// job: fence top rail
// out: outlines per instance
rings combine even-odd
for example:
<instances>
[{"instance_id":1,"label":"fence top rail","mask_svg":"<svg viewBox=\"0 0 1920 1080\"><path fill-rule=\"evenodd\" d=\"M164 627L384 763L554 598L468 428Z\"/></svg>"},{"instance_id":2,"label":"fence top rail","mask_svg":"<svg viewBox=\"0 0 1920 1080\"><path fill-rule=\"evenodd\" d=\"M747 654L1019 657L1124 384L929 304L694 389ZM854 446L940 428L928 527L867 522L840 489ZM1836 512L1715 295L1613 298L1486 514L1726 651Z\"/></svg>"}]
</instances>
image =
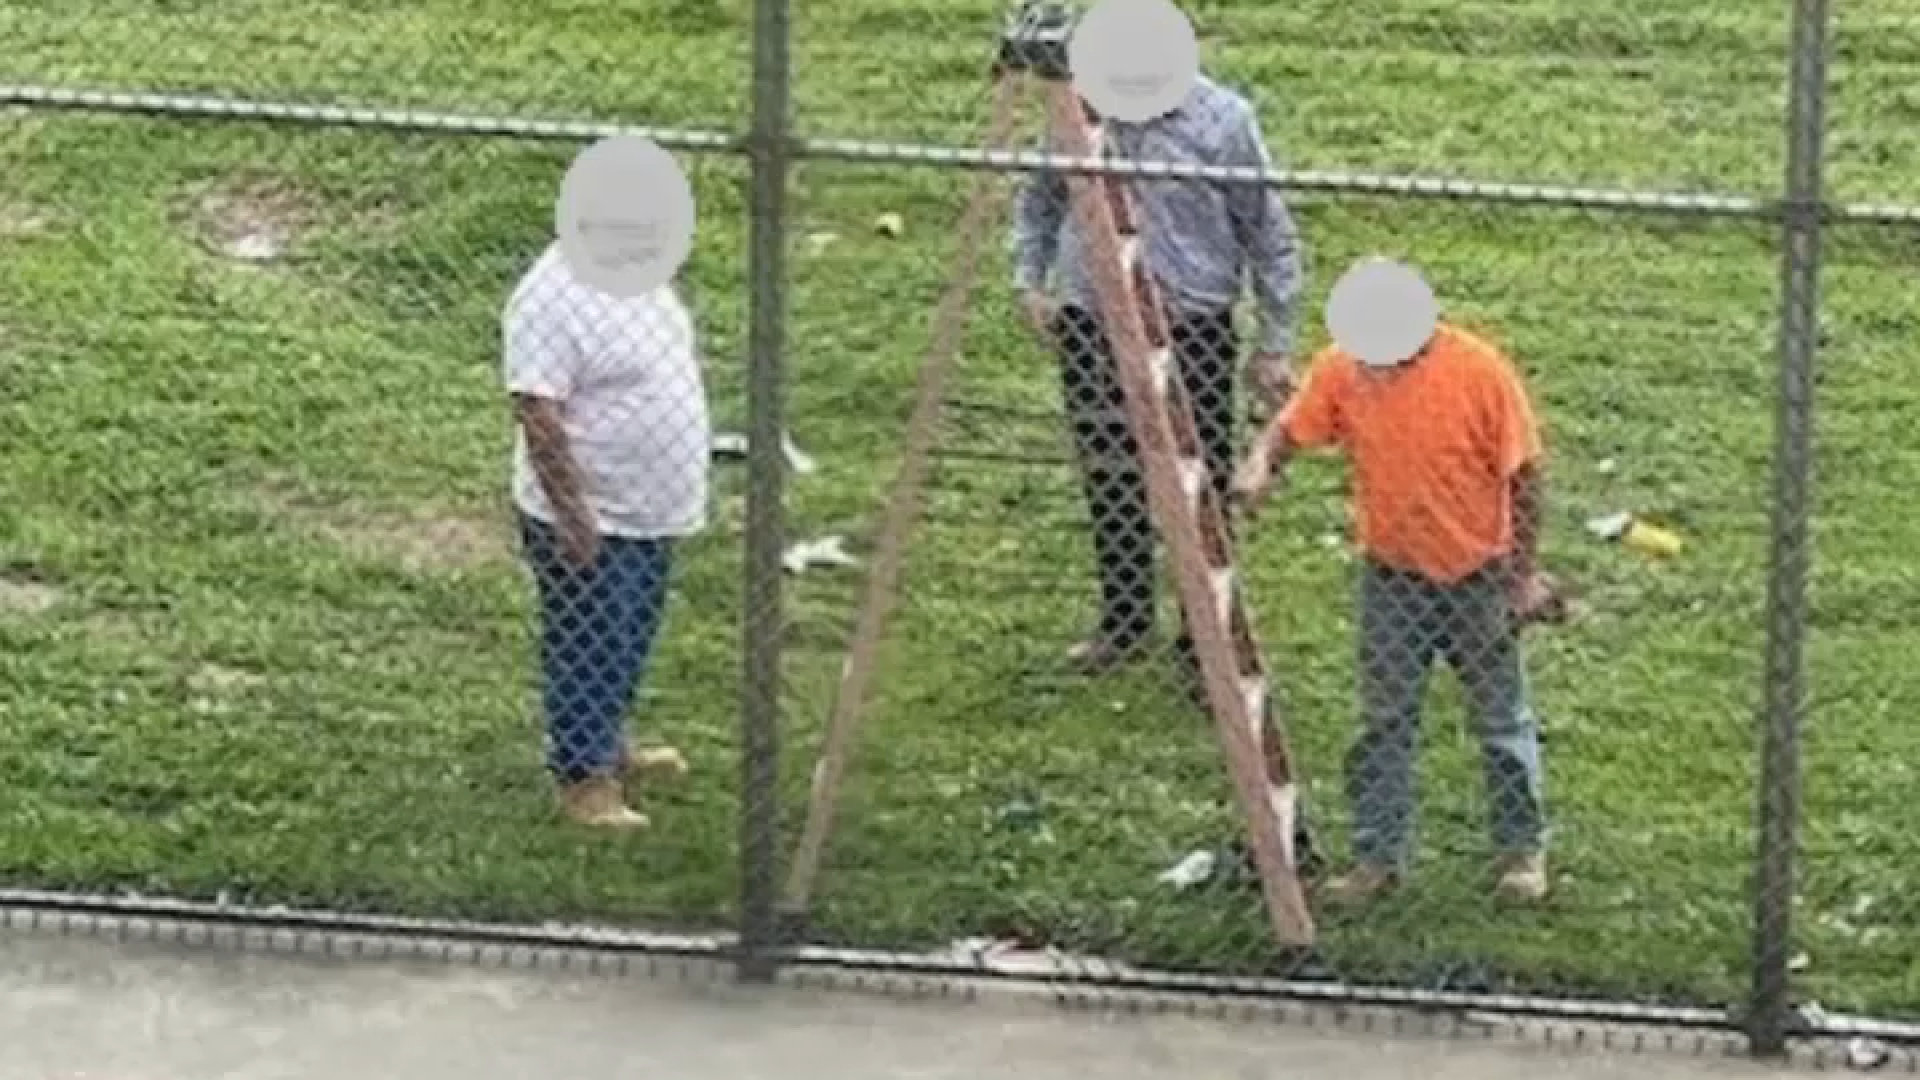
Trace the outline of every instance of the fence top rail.
<instances>
[{"instance_id":1,"label":"fence top rail","mask_svg":"<svg viewBox=\"0 0 1920 1080\"><path fill-rule=\"evenodd\" d=\"M672 150L736 152L744 150L745 136L730 132L583 120L538 119L382 106L360 106L245 99L215 95L197 95L0 84L0 104L19 107L289 123L406 132L494 136L563 141L594 140L616 136L642 136Z\"/></svg>"},{"instance_id":2,"label":"fence top rail","mask_svg":"<svg viewBox=\"0 0 1920 1080\"><path fill-rule=\"evenodd\" d=\"M1786 199L1711 192L1667 192L1340 170L1261 169L1160 162L1068 157L1036 151L994 151L965 147L832 138L798 138L797 156L851 162L912 164L1015 172L1056 171L1082 175L1114 175L1197 180L1229 184L1263 184L1299 192L1412 197L1458 201L1774 220L1784 215ZM1830 223L1920 226L1920 206L1902 203L1826 203L1821 214Z\"/></svg>"},{"instance_id":3,"label":"fence top rail","mask_svg":"<svg viewBox=\"0 0 1920 1080\"><path fill-rule=\"evenodd\" d=\"M1556 208L1771 220L1782 217L1787 203L1780 198L1709 192L1663 192L1336 170L1263 169L1068 157L1037 151L998 151L967 147L824 137L796 137L791 148L796 157L852 163L914 165L1019 172L1050 170L1083 175L1122 175L1235 184L1265 184L1298 192L1410 198ZM666 148L694 152L741 153L748 147L746 133L582 120L541 119L391 107L264 101L233 97L0 84L0 106L274 122L432 133L580 142L626 134L648 138ZM1920 227L1920 205L1877 202L1823 204L1820 214L1828 223Z\"/></svg>"}]
</instances>

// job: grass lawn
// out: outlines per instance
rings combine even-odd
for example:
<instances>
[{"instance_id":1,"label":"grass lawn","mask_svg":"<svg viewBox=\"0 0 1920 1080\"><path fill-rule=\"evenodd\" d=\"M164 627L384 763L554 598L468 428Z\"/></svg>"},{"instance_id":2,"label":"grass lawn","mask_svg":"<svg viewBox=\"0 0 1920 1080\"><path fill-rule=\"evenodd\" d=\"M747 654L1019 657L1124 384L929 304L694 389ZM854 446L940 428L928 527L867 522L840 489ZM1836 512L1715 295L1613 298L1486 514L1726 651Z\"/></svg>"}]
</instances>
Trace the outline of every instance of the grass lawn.
<instances>
[{"instance_id":1,"label":"grass lawn","mask_svg":"<svg viewBox=\"0 0 1920 1080\"><path fill-rule=\"evenodd\" d=\"M645 725L689 752L697 774L654 798L651 836L585 837L554 824L537 760L528 590L514 562L503 490L509 433L495 383L497 304L548 233L552 192L574 146L11 111L0 118L0 447L0 881L446 915L721 927L734 902L741 479L719 472L713 531L689 551L644 709ZM1387 907L1326 922L1334 958L1364 977L1716 1001L1743 991L1761 651L1776 259L1767 226L1316 197L1296 202L1311 248L1314 311L1338 266L1370 249L1406 252L1461 311L1512 347L1533 382L1555 458L1549 556L1588 591L1592 620L1536 638L1532 669L1546 724L1562 891L1542 912L1497 914L1481 896L1478 770L1448 682L1430 715L1419 878ZM1259 963L1266 931L1249 893L1172 894L1154 875L1234 828L1217 750L1157 664L1102 685L1049 677L1043 669L1090 612L1090 567L1072 479L1061 446L1052 368L1012 320L1002 264L990 262L879 702L863 741L821 894L820 929L840 942L920 946L1018 927L1139 962L1234 971ZM1783 5L1722 0L1690 13L1647 0L1595 10L1565 1L1193 2L1218 73L1254 97L1279 154L1297 167L1427 171L1482 178L1765 192L1779 175ZM1920 1011L1908 896L1920 848L1908 814L1920 733L1908 720L1913 521L1920 383L1899 376L1920 317L1905 238L1848 230L1830 242L1801 920L1804 992L1829 1006ZM744 120L748 21L743 0L572 0L535 20L504 0L284 4L0 0L5 80L354 100L733 127ZM863 546L877 521L968 177L923 169L807 164L795 180L791 424L822 470L792 484L795 538L839 532ZM813 134L971 141L984 118L979 68L998 6L985 0L823 0L799 5L796 97ZM1343 846L1337 772L1353 714L1341 469L1314 461L1250 540L1254 598L1320 816ZM1912 195L1914 0L1889 0L1839 34L1832 181L1848 199ZM703 220L688 279L712 361L710 389L723 427L743 420L743 167L734 160L689 158ZM787 817L794 827L856 597L857 575L824 569L791 581ZM1623 508L1659 516L1690 538L1680 559L1658 565L1586 538L1583 518ZM286 229L293 257L257 265L218 253L246 225ZM904 215L903 238L872 234L880 211Z\"/></svg>"}]
</instances>

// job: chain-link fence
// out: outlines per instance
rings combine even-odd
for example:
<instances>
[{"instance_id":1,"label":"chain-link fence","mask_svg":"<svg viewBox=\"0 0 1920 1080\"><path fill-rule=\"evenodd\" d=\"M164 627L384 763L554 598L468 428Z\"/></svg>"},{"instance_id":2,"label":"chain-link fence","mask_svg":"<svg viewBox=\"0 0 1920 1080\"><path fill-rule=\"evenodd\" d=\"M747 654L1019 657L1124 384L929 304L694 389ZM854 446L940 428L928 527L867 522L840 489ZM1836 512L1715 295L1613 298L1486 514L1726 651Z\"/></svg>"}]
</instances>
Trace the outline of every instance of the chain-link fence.
<instances>
[{"instance_id":1,"label":"chain-link fence","mask_svg":"<svg viewBox=\"0 0 1920 1080\"><path fill-rule=\"evenodd\" d=\"M712 284L742 275L740 245L703 244L685 278L699 300L608 314L553 283L551 181L576 148L534 141L32 113L10 119L17 235L8 243L8 359L8 769L19 778L4 859L16 881L62 887L539 921L612 916L730 924L735 868L706 849L732 822L735 734L742 482L730 464L707 476L708 438L740 424L738 355L743 305ZM544 767L575 780L618 759L617 718L637 704L635 739L677 747L707 780L663 789L675 823L632 851L566 836L544 814ZM687 171L709 207L734 198L745 171L733 159L691 158ZM577 496L625 538L586 548L567 511ZM718 542L669 552L663 541L705 518ZM607 592L572 578L579 562L606 564ZM591 785L571 793L580 816L608 811ZM511 398L572 400L565 419ZM694 376L696 358L709 362L713 419ZM554 437L572 446L570 469L546 461Z\"/></svg>"},{"instance_id":2,"label":"chain-link fence","mask_svg":"<svg viewBox=\"0 0 1920 1080\"><path fill-rule=\"evenodd\" d=\"M1896 6L1867 11L1836 7L1832 21L1824 155L1830 201L1872 208L1821 230L1823 249L1817 321L1818 376L1810 390L1818 405L1819 496L1811 521L1812 601L1807 611L1807 699L1793 944L1788 948L1796 987L1808 1013L1890 1013L1911 1021L1920 1005L1920 977L1902 940L1916 911L1905 882L1917 849L1900 807L1909 731L1895 718L1910 690L1892 653L1900 649L1897 611L1913 577L1890 492L1911 469L1907 444L1895 434L1914 415L1912 393L1890 365L1912 344L1906 283L1912 272L1912 178L1895 166L1906 131L1884 121L1910 107L1910 53L1901 32L1916 25L1913 9Z\"/></svg>"},{"instance_id":3,"label":"chain-link fence","mask_svg":"<svg viewBox=\"0 0 1920 1080\"><path fill-rule=\"evenodd\" d=\"M763 974L782 930L821 955L964 970L1701 1022L1734 1005L1764 1048L1838 1010L1911 1020L1920 1008L1903 905L1901 532L1903 183L1898 9L1838 22L1831 151L1822 148L1826 14L1819 3L1671 5L1191 4L1205 81L1175 114L1097 131L1125 203L1086 164L1007 155L1069 148L1059 83L1022 98L990 78L1003 4L841 0L788 13L781 3L402 4L292 19L275 6L0 3L6 60L0 348L8 454L0 532L1 753L16 810L0 817L0 873L15 887L744 937ZM699 205L694 255L669 287L618 299L579 284L552 246L554 192L571 158L631 123L679 156ZM1410 366L1381 378L1332 348L1322 311L1339 273L1370 252L1417 265L1439 295L1444 331ZM1300 801L1291 868L1255 856L1245 811L1254 752ZM1304 878L1318 955L1277 950L1270 913L1290 868ZM1215 719L1238 675L1265 678L1252 741ZM1806 500L1814 391L1829 468L1818 518ZM1258 444L1290 458L1262 491Z\"/></svg>"}]
</instances>

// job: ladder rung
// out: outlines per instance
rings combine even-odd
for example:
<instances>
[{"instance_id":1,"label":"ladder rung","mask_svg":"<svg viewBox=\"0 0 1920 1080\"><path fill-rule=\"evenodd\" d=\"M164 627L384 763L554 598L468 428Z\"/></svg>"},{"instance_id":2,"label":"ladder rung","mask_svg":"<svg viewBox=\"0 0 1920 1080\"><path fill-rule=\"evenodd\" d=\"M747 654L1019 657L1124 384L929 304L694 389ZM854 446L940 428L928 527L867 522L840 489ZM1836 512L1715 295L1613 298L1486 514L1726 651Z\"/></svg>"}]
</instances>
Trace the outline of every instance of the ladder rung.
<instances>
[{"instance_id":1,"label":"ladder rung","mask_svg":"<svg viewBox=\"0 0 1920 1080\"><path fill-rule=\"evenodd\" d=\"M1233 609L1236 572L1232 564L1223 567L1215 568L1211 576L1211 584L1214 590L1217 609L1224 624L1231 625L1231 614Z\"/></svg>"},{"instance_id":2,"label":"ladder rung","mask_svg":"<svg viewBox=\"0 0 1920 1080\"><path fill-rule=\"evenodd\" d=\"M1260 744L1264 730L1263 718L1267 693L1267 681L1264 675L1242 675L1240 681L1242 696L1245 702L1255 744Z\"/></svg>"},{"instance_id":3,"label":"ladder rung","mask_svg":"<svg viewBox=\"0 0 1920 1080\"><path fill-rule=\"evenodd\" d=\"M1159 348L1149 354L1148 361L1156 395L1164 397L1168 389L1172 372L1173 361L1170 348Z\"/></svg>"},{"instance_id":4,"label":"ladder rung","mask_svg":"<svg viewBox=\"0 0 1920 1080\"><path fill-rule=\"evenodd\" d=\"M1276 820L1282 827L1277 830L1283 851L1283 858L1288 865L1294 864L1296 858L1294 829L1290 827L1296 818L1297 791L1291 786L1269 785L1269 804Z\"/></svg>"},{"instance_id":5,"label":"ladder rung","mask_svg":"<svg viewBox=\"0 0 1920 1080\"><path fill-rule=\"evenodd\" d=\"M1194 457L1185 457L1179 460L1179 469L1182 488L1190 503L1198 499L1203 488L1207 481L1207 471L1203 462Z\"/></svg>"}]
</instances>

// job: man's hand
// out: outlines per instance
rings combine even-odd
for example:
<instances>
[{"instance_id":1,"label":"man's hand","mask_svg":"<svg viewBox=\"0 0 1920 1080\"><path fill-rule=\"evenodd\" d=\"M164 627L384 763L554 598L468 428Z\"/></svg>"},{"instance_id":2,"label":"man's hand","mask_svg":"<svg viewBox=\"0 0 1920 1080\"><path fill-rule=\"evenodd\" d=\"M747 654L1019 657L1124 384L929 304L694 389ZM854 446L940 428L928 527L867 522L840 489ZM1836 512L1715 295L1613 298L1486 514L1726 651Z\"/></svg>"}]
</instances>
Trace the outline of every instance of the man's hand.
<instances>
[{"instance_id":1,"label":"man's hand","mask_svg":"<svg viewBox=\"0 0 1920 1080\"><path fill-rule=\"evenodd\" d=\"M1058 306L1044 290L1035 288L1022 291L1020 301L1024 316L1031 330L1044 341L1052 341L1054 325L1058 315Z\"/></svg>"},{"instance_id":2,"label":"man's hand","mask_svg":"<svg viewBox=\"0 0 1920 1080\"><path fill-rule=\"evenodd\" d=\"M1263 351L1255 354L1248 363L1247 373L1255 421L1263 422L1278 414L1298 387L1290 360L1283 353Z\"/></svg>"},{"instance_id":3,"label":"man's hand","mask_svg":"<svg viewBox=\"0 0 1920 1080\"><path fill-rule=\"evenodd\" d=\"M1565 598L1556 579L1550 574L1537 570L1529 570L1517 575L1511 589L1510 600L1515 618L1522 624L1537 623L1556 623L1565 619L1567 612Z\"/></svg>"},{"instance_id":4,"label":"man's hand","mask_svg":"<svg viewBox=\"0 0 1920 1080\"><path fill-rule=\"evenodd\" d=\"M1276 475L1272 455L1263 435L1256 442L1236 470L1229 493L1230 497L1241 511L1250 515L1257 509L1272 487Z\"/></svg>"},{"instance_id":5,"label":"man's hand","mask_svg":"<svg viewBox=\"0 0 1920 1080\"><path fill-rule=\"evenodd\" d=\"M597 562L601 547L601 538L591 513L582 506L556 510L556 527L562 555L577 571L585 572L592 569Z\"/></svg>"}]
</instances>

